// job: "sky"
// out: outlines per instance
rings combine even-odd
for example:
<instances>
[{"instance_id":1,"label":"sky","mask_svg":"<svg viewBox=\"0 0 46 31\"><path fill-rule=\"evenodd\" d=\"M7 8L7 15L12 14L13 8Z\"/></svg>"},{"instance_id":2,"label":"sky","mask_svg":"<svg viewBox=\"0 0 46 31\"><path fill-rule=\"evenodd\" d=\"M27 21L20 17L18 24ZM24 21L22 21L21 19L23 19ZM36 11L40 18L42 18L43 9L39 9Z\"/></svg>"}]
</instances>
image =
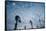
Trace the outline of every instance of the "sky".
<instances>
[{"instance_id":1,"label":"sky","mask_svg":"<svg viewBox=\"0 0 46 31\"><path fill-rule=\"evenodd\" d=\"M31 19L33 23L33 27L36 28L37 23L39 25L39 21L38 21L40 17L41 20L43 19L44 20L44 14L45 12L44 11L45 11L45 4L41 2L41 3L37 3L37 2L7 2L6 7L7 8L7 29L14 29L14 27L15 25L14 24L16 23L15 18L16 15L19 15L21 18L22 23L20 24L19 22L18 26L19 28L21 27L21 28L24 28L25 24L27 28L31 27L30 23L29 22ZM25 22L23 23L23 22ZM28 26L30 26L28 27ZM20 26L20 27L19 26ZM21 26L22 26L22 27Z\"/></svg>"}]
</instances>

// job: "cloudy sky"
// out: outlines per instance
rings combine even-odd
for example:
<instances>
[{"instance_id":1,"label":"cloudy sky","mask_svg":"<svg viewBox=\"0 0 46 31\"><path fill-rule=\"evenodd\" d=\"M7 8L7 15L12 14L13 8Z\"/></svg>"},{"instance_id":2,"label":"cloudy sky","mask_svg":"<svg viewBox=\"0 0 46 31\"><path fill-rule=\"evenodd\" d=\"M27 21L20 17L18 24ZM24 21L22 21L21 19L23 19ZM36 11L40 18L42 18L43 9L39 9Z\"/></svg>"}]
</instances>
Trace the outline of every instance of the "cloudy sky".
<instances>
[{"instance_id":1,"label":"cloudy sky","mask_svg":"<svg viewBox=\"0 0 46 31\"><path fill-rule=\"evenodd\" d=\"M35 28L37 24L39 25L39 21L38 21L40 16L40 19L43 19L44 18L44 11L45 10L44 7L45 7L44 3L37 3L37 2L34 3L34 2L7 2L6 7L7 8L7 27L8 29L13 29L15 25L14 25L16 21L15 21L15 17L16 15L19 15L21 18L22 23L21 24L18 24L18 28L19 26L22 26L21 28L24 28L25 24L28 29L30 27L30 23L29 22L31 20L33 21L33 24L34 26L33 27ZM25 22L23 23L23 22ZM23 24L23 25L22 25Z\"/></svg>"}]
</instances>

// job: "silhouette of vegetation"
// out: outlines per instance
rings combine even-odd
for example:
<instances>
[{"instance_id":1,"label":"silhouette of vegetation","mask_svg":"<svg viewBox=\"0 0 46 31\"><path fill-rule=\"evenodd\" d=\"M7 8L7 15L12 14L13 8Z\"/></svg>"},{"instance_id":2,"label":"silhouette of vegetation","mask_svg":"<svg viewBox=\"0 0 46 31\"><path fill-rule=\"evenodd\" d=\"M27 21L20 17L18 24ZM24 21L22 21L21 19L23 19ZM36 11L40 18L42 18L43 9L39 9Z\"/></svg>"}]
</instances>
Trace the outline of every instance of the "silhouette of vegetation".
<instances>
[{"instance_id":1,"label":"silhouette of vegetation","mask_svg":"<svg viewBox=\"0 0 46 31\"><path fill-rule=\"evenodd\" d=\"M14 30L18 29L17 28L18 21L20 24L21 22L21 20L19 16L15 16L15 21L16 21Z\"/></svg>"},{"instance_id":2,"label":"silhouette of vegetation","mask_svg":"<svg viewBox=\"0 0 46 31\"><path fill-rule=\"evenodd\" d=\"M43 23L46 23L42 20L39 17L39 23L40 23L40 26L37 25L37 28L45 28L45 25ZM42 22L42 23L41 23Z\"/></svg>"},{"instance_id":3,"label":"silhouette of vegetation","mask_svg":"<svg viewBox=\"0 0 46 31\"><path fill-rule=\"evenodd\" d=\"M32 28L33 30L33 24L31 20L30 21Z\"/></svg>"},{"instance_id":4,"label":"silhouette of vegetation","mask_svg":"<svg viewBox=\"0 0 46 31\"><path fill-rule=\"evenodd\" d=\"M24 26L25 31L26 30L26 26Z\"/></svg>"}]
</instances>

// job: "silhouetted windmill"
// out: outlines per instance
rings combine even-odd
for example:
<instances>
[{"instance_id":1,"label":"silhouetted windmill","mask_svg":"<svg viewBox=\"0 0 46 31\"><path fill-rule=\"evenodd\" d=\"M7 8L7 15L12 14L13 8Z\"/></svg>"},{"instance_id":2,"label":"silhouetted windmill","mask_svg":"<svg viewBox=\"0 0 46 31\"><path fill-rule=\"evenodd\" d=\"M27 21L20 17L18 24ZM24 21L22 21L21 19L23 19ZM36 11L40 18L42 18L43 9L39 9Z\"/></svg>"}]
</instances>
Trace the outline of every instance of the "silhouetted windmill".
<instances>
[{"instance_id":1,"label":"silhouetted windmill","mask_svg":"<svg viewBox=\"0 0 46 31\"><path fill-rule=\"evenodd\" d=\"M16 20L14 31L15 29L16 31L18 22L21 23L21 20L19 16L17 16L19 15L15 16L15 22Z\"/></svg>"}]
</instances>

